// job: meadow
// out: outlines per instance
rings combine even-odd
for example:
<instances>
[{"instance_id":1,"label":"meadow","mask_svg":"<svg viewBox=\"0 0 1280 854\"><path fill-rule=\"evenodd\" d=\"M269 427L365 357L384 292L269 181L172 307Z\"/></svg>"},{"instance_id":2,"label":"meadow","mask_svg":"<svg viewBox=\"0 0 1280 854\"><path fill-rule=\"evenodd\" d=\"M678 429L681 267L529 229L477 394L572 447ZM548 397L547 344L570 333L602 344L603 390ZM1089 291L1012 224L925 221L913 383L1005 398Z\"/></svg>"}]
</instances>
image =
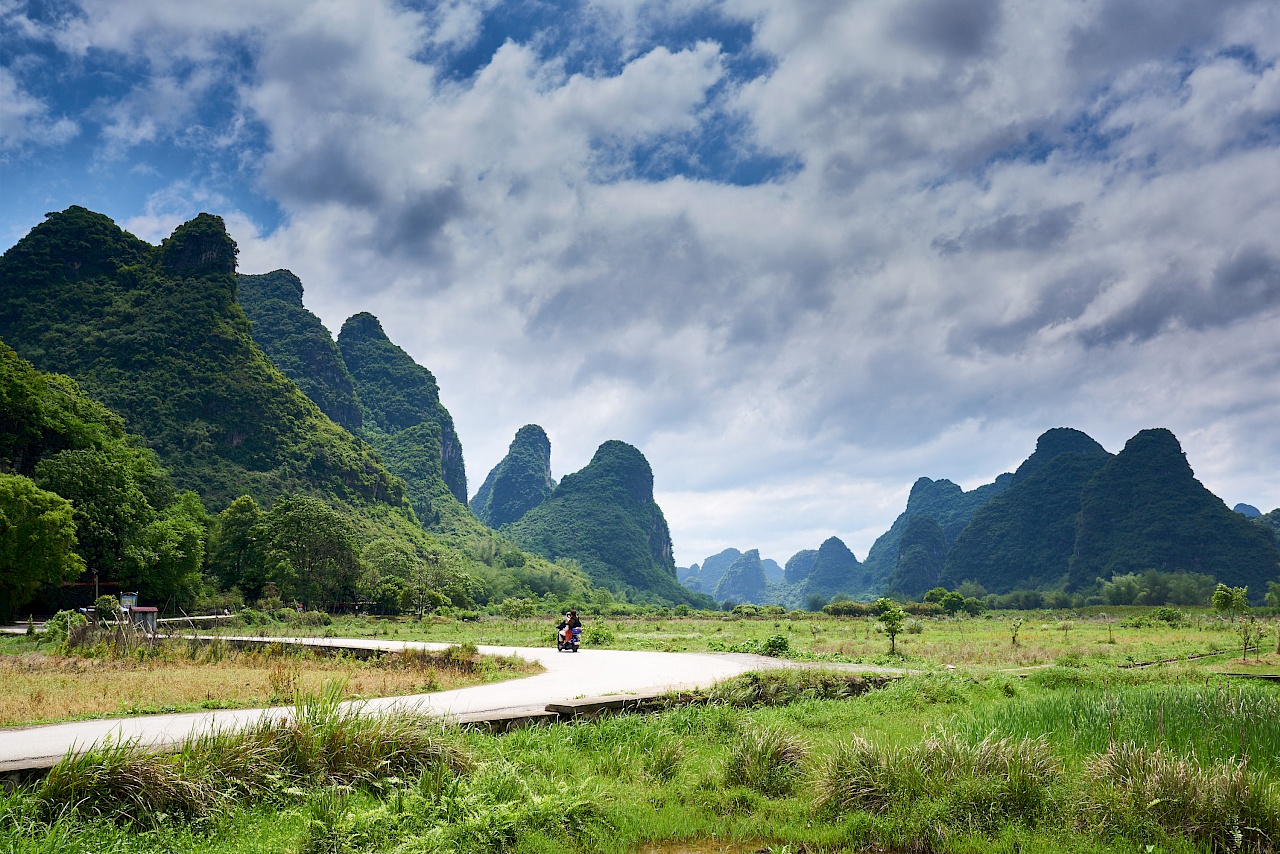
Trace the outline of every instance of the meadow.
<instances>
[{"instance_id":1,"label":"meadow","mask_svg":"<svg viewBox=\"0 0 1280 854\"><path fill-rule=\"evenodd\" d=\"M920 629L897 636L898 657L872 621L806 615L589 617L598 644L622 648L770 651L803 660L904 665L914 672L882 684L835 671L773 671L741 677L702 694L670 698L664 710L489 735L410 717L368 720L338 710L334 686L298 693L299 720L206 740L168 758L147 757L118 745L10 790L0 800L0 851L241 852L697 852L1129 852L1280 851L1280 690L1272 683L1227 677L1223 672L1275 668L1274 633L1242 663L1236 626L1207 613L1186 613L1174 624L1132 608L1122 613L1030 613L920 620ZM466 643L537 644L549 637L546 619L488 617L475 621L350 619L323 629L327 632Z\"/></svg>"}]
</instances>

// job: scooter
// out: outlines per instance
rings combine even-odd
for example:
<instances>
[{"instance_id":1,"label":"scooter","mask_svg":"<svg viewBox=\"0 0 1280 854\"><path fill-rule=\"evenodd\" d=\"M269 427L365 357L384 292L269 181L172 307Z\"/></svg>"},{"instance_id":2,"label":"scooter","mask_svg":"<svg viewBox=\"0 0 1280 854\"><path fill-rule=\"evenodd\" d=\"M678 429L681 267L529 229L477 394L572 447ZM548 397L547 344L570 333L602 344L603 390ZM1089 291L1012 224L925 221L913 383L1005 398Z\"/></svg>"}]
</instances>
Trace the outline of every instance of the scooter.
<instances>
[{"instance_id":1,"label":"scooter","mask_svg":"<svg viewBox=\"0 0 1280 854\"><path fill-rule=\"evenodd\" d=\"M557 630L555 635L557 650L562 652L565 651L578 652L581 640L582 627L574 627L566 636L566 630Z\"/></svg>"}]
</instances>

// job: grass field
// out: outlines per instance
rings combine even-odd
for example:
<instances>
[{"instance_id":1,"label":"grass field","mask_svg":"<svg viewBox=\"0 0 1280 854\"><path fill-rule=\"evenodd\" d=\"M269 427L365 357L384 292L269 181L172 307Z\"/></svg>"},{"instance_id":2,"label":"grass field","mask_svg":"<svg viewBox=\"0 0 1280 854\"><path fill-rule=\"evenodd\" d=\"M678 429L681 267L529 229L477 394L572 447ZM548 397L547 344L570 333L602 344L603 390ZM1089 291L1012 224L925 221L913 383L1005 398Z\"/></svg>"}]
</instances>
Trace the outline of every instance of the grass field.
<instances>
[{"instance_id":1,"label":"grass field","mask_svg":"<svg viewBox=\"0 0 1280 854\"><path fill-rule=\"evenodd\" d=\"M0 689L0 727L92 718L290 704L298 691L313 691L338 680L344 687L344 699L392 696L447 690L536 673L541 668L521 659L478 656L471 647L442 653L392 654L364 660L289 649L277 645L260 650L234 650L221 643L168 642L153 650L141 650L132 655L115 656L98 649L88 654L50 653L25 638L5 638L0 644Z\"/></svg>"},{"instance_id":2,"label":"grass field","mask_svg":"<svg viewBox=\"0 0 1280 854\"><path fill-rule=\"evenodd\" d=\"M292 728L197 745L170 759L137 756L124 747L66 767L0 798L0 851L239 852L633 852L637 854L709 854L855 852L1270 852L1280 850L1280 685L1223 677L1218 671L1277 669L1274 630L1242 665L1235 627L1202 612L1172 626L1138 609L1112 614L1004 614L983 618L921 620L919 632L898 636L899 659L871 620L816 617L589 619L587 638L619 649L771 649L800 659L906 664L917 672L871 692L840 694L840 680L787 670L742 678L699 701L656 713L529 729L495 737L414 719L373 722L339 716L333 691L314 691ZM332 634L519 645L545 644L547 620L485 618L477 622L348 620L325 628ZM1022 618L1015 646L1012 621Z\"/></svg>"}]
</instances>

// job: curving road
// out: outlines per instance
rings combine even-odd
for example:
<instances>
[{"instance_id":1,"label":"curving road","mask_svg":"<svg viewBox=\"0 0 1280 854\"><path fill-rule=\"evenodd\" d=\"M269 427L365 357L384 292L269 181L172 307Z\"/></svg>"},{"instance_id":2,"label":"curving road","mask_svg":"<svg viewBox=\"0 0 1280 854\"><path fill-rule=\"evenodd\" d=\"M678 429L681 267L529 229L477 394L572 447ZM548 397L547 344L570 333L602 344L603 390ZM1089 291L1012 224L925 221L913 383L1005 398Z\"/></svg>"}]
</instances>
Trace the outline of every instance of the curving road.
<instances>
[{"instance_id":1,"label":"curving road","mask_svg":"<svg viewBox=\"0 0 1280 854\"><path fill-rule=\"evenodd\" d=\"M543 674L492 684L435 693L344 703L370 711L397 709L418 711L463 721L483 720L526 712L541 712L548 703L584 697L625 694L650 694L670 690L704 688L722 680L756 669L803 666L793 662L753 655L674 653L585 649L577 653L558 653L552 648L481 646L479 652L494 655L515 655L544 665ZM132 740L157 749L178 745L190 738L217 730L235 729L255 723L264 715L289 716L291 708L278 707L96 720L0 730L0 773L50 767L69 752L79 752L104 739ZM312 646L396 651L407 648L441 650L450 644L361 639L321 638L271 639ZM859 667L862 671L900 672L883 668Z\"/></svg>"}]
</instances>

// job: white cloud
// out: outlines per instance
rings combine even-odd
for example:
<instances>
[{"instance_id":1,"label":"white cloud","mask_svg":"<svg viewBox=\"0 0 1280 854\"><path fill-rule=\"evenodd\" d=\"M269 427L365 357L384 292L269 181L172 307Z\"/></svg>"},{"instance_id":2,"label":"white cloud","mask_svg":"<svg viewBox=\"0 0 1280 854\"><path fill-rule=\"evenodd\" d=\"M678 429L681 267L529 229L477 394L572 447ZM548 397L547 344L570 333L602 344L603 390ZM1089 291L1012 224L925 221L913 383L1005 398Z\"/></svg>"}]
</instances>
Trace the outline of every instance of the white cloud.
<instances>
[{"instance_id":1,"label":"white cloud","mask_svg":"<svg viewBox=\"0 0 1280 854\"><path fill-rule=\"evenodd\" d=\"M213 129L227 147L242 145L241 125L261 131L265 151L245 150L259 189L283 209L285 224L271 234L236 234L247 273L286 265L304 279L308 304L334 329L355 310L378 313L390 335L436 373L465 445L473 487L505 451L515 428L534 420L550 432L557 475L584 465L600 440L622 437L650 455L682 564L729 546L763 548L766 557L840 532L862 557L920 474L975 486L1018 464L1045 428L1078 426L1115 451L1139 428L1172 427L1202 478L1231 502L1280 505L1280 486L1256 473L1280 466L1270 428L1280 403L1274 323L1280 308L1280 169L1276 168L1280 18L1272 3L1179 4L1167 21L1148 0L1078 3L729 0L695 6L595 0L566 21L566 55L548 55L545 42L506 41L476 74L460 79L422 57L474 46L491 3L446 2L421 13L390 2L256 0L206 4L93 2L57 31L69 52L92 47L142 59L148 70L130 95L108 104L104 140L202 140L189 105L233 91L238 125ZM691 176L646 181L631 168L646 150L713 159L702 144L753 148L799 165L751 187ZM654 44L652 34L691 25L700 10L751 24L760 76L744 80L726 47L685 32L676 44ZM149 205L136 227L157 234L205 190L183 185ZM573 64L585 41L616 51L617 63ZM745 123L737 138L711 139L727 116Z\"/></svg>"},{"instance_id":2,"label":"white cloud","mask_svg":"<svg viewBox=\"0 0 1280 854\"><path fill-rule=\"evenodd\" d=\"M24 91L10 70L0 66L0 152L10 152L28 146L55 146L64 144L77 134L79 126L72 120L65 117L53 118L48 104Z\"/></svg>"}]
</instances>

